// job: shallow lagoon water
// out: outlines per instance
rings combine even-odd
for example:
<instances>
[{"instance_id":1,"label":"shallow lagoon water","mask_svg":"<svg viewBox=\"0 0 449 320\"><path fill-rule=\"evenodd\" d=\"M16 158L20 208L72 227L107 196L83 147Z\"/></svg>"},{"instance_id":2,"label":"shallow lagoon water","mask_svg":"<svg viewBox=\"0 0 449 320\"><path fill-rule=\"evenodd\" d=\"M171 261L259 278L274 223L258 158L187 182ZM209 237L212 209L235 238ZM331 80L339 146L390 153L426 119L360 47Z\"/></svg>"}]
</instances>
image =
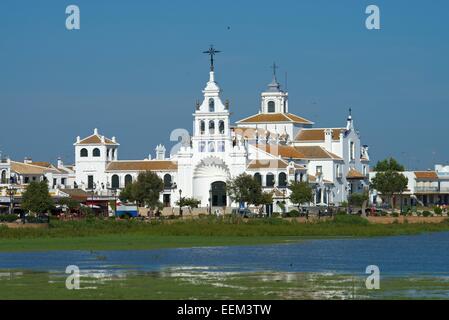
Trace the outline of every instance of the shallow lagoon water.
<instances>
[{"instance_id":1,"label":"shallow lagoon water","mask_svg":"<svg viewBox=\"0 0 449 320\"><path fill-rule=\"evenodd\" d=\"M449 273L449 232L422 235L353 239L316 239L295 243L254 246L205 247L150 250L96 251L59 251L37 252L0 252L0 269L15 269L41 271L63 271L69 265L76 265L81 269L152 271L162 271L167 269L184 267L193 268L209 268L216 271L231 272L324 272L347 273L364 273L367 265L378 265L384 275L413 275L422 274L443 276Z\"/></svg>"},{"instance_id":2,"label":"shallow lagoon water","mask_svg":"<svg viewBox=\"0 0 449 320\"><path fill-rule=\"evenodd\" d=\"M63 289L66 266L77 265L88 286L84 289L99 289L104 284L110 291L111 286L127 287L127 295L143 282L160 281L150 279L168 279L166 290L187 285L193 290L199 288L197 293L186 298L232 298L243 293L245 298L264 297L299 299L322 298L416 298L449 299L449 232L420 235L370 238L317 239L281 244L246 246L204 247L151 250L79 251L17 252L0 252L0 285L9 279L16 279L18 288L28 287L27 274L39 272L49 273L47 283L57 283ZM364 290L365 272L367 265L376 265L380 268L383 290L376 292ZM184 298L183 293L172 292L172 298ZM216 292L213 288L230 289L233 293L220 290ZM167 293L162 290L160 298L165 298ZM205 288L212 288L210 293L203 292ZM143 295L152 291L143 289ZM139 277L132 283L132 277ZM149 298L159 298L157 294ZM94 294L89 299L98 297Z\"/></svg>"}]
</instances>

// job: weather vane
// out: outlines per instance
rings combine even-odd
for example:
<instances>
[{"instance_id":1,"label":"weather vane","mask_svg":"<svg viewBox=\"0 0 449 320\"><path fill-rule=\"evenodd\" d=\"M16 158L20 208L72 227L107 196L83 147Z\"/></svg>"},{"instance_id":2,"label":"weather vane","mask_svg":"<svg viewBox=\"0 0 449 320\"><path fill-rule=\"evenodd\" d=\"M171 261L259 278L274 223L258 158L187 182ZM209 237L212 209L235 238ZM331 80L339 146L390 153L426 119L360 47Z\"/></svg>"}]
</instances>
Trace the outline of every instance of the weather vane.
<instances>
[{"instance_id":1,"label":"weather vane","mask_svg":"<svg viewBox=\"0 0 449 320\"><path fill-rule=\"evenodd\" d=\"M204 51L202 52L210 55L210 65L211 63L210 70L213 71L214 71L214 55L221 52L222 51L215 50L215 49L212 44L209 49L210 50Z\"/></svg>"}]
</instances>

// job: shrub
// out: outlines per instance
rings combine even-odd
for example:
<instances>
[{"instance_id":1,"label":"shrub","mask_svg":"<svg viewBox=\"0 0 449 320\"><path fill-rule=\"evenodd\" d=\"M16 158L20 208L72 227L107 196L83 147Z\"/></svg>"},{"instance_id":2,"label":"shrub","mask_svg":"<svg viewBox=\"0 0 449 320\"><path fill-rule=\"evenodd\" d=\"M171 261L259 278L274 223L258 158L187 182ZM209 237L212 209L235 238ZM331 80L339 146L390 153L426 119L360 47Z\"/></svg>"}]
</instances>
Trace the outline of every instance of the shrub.
<instances>
[{"instance_id":1,"label":"shrub","mask_svg":"<svg viewBox=\"0 0 449 320\"><path fill-rule=\"evenodd\" d=\"M297 210L291 210L290 212L286 213L286 216L289 217L299 217L300 215L299 211Z\"/></svg>"},{"instance_id":2,"label":"shrub","mask_svg":"<svg viewBox=\"0 0 449 320\"><path fill-rule=\"evenodd\" d=\"M400 215L396 212L394 212L390 215L393 217L397 217Z\"/></svg>"},{"instance_id":3,"label":"shrub","mask_svg":"<svg viewBox=\"0 0 449 320\"><path fill-rule=\"evenodd\" d=\"M427 217L431 216L433 214L429 211L426 210L422 212L422 216Z\"/></svg>"},{"instance_id":4,"label":"shrub","mask_svg":"<svg viewBox=\"0 0 449 320\"><path fill-rule=\"evenodd\" d=\"M434 209L433 208L435 214L438 215L442 215L443 211L442 208L441 208L437 206L435 206Z\"/></svg>"},{"instance_id":5,"label":"shrub","mask_svg":"<svg viewBox=\"0 0 449 320\"><path fill-rule=\"evenodd\" d=\"M4 214L0 215L0 222L13 222L17 220L18 218L19 217L15 214Z\"/></svg>"}]
</instances>

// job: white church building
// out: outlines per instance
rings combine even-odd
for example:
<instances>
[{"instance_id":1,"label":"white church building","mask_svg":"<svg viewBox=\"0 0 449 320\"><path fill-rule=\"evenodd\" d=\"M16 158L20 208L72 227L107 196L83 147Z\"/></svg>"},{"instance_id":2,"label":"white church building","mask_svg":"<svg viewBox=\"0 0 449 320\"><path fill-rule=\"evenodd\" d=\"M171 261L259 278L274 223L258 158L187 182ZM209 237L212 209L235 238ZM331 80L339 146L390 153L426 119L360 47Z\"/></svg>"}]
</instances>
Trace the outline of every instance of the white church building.
<instances>
[{"instance_id":1,"label":"white church building","mask_svg":"<svg viewBox=\"0 0 449 320\"><path fill-rule=\"evenodd\" d=\"M139 173L149 170L157 173L164 181L165 187L160 199L164 206L174 206L179 197L192 197L201 201L201 208L226 208L239 206L232 202L226 192L226 182L243 173L248 173L258 179L265 191L273 191L275 203L266 210L280 211L279 203L284 202L288 208L290 204L288 200L289 194L288 184L294 180L308 181L313 186L314 196L313 205L341 204L351 192L362 192L368 185L369 162L368 147L361 144L359 132L355 129L351 113L347 118L346 125L333 128L317 128L313 122L290 112L288 97L288 93L282 90L276 78L276 72L274 67L273 79L266 91L261 93L260 108L257 113L231 124L229 104L221 100L221 89L215 78L213 56L217 52L210 48L211 66L208 81L203 91L203 100L197 104L193 114L193 130L188 140L173 154L167 155L165 147L161 145L156 146L156 157L140 160L120 160L118 151L120 145L115 137L110 138L104 137L96 128L93 134L84 138L77 137L75 144L75 186L101 194L109 194L113 190L119 190L136 179Z\"/></svg>"}]
</instances>

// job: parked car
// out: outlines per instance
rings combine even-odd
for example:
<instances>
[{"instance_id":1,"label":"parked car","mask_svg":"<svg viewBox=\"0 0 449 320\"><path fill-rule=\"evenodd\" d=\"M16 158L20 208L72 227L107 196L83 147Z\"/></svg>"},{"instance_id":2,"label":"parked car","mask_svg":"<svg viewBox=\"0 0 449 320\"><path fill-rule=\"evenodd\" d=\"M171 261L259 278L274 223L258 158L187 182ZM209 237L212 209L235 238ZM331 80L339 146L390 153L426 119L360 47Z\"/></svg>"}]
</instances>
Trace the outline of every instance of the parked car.
<instances>
[{"instance_id":1,"label":"parked car","mask_svg":"<svg viewBox=\"0 0 449 320\"><path fill-rule=\"evenodd\" d=\"M239 215L245 218L255 217L254 216L256 215L252 211L247 208L240 208L238 209L234 209L232 210L232 214Z\"/></svg>"}]
</instances>

